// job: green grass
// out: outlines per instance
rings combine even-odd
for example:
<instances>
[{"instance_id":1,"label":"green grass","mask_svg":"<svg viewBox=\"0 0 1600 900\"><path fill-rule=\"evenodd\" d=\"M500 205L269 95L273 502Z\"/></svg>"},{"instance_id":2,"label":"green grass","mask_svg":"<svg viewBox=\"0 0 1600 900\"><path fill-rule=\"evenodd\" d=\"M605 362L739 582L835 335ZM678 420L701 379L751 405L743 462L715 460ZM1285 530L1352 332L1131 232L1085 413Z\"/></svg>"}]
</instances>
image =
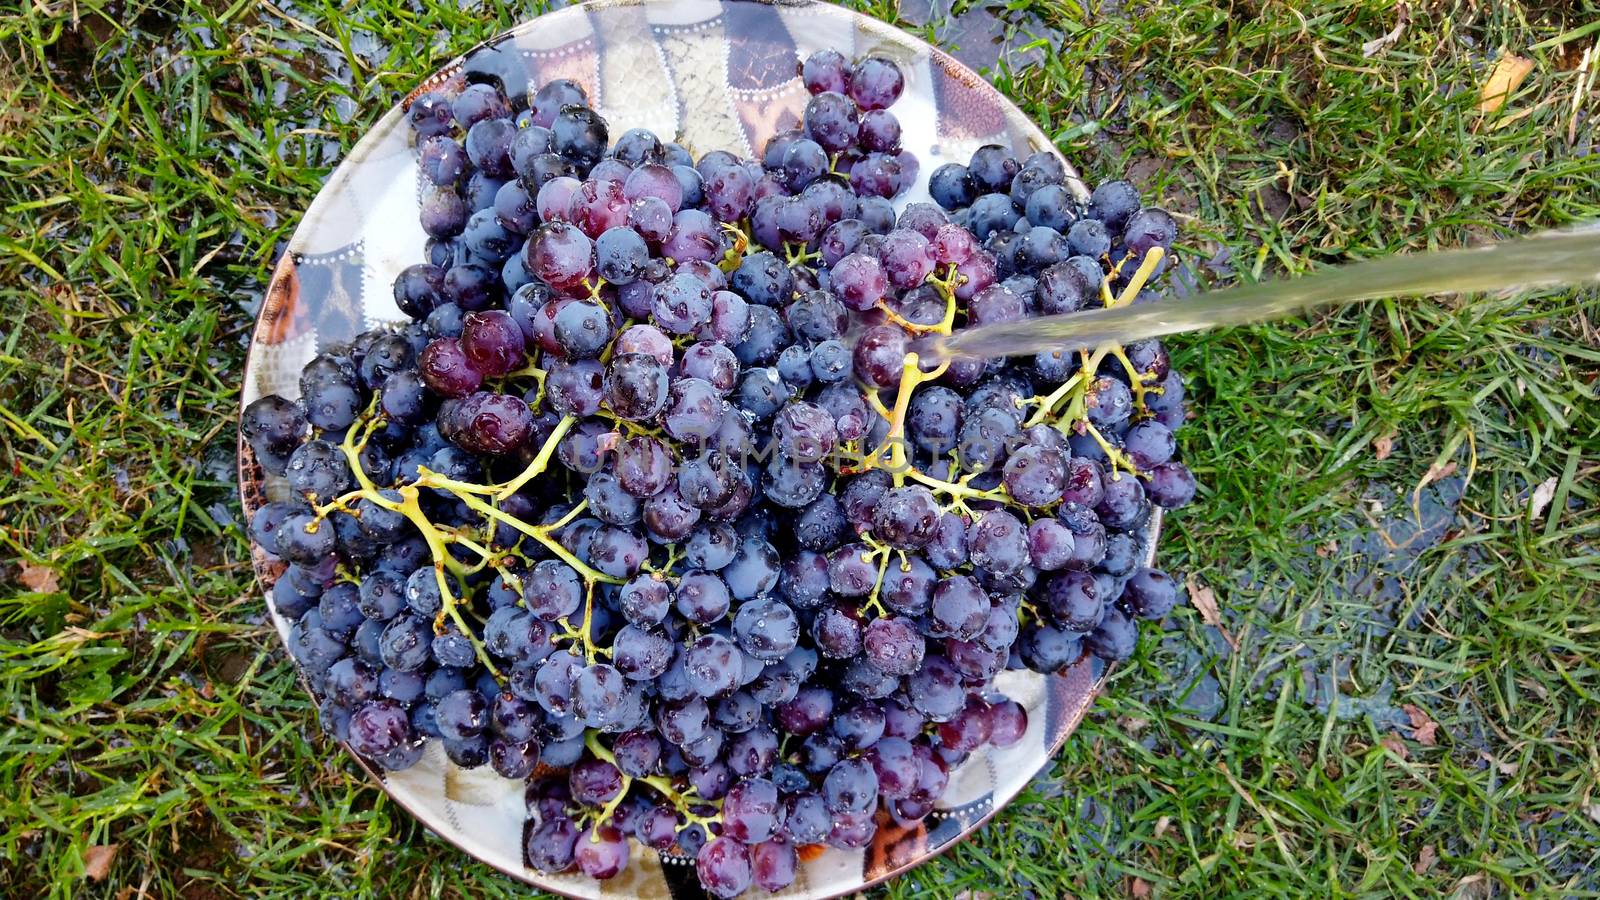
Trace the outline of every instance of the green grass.
<instances>
[{"instance_id":1,"label":"green grass","mask_svg":"<svg viewBox=\"0 0 1600 900\"><path fill-rule=\"evenodd\" d=\"M0 544L0 893L6 896L511 895L526 892L432 837L381 796L320 734L253 589L232 476L236 395L253 310L270 267L327 170L388 104L437 64L524 14L405 3L253 5L104 5L92 2L0 6ZM969 843L886 889L892 896L1035 895L1279 896L1600 895L1600 517L1594 513L1600 457L1600 306L1593 291L1393 303L1172 341L1199 411L1182 444L1205 486L1199 503L1168 521L1164 563L1212 588L1237 653L1189 607L1144 643L1037 786ZM1146 192L1186 215L1185 262L1205 280L1299 272L1340 260L1436 247L1600 217L1599 94L1582 95L1575 142L1567 141L1579 49L1530 47L1600 18L1592 2L1547 15L1544 4L1413 4L1403 36L1370 59L1360 47L1395 25L1389 3L1227 4L1189 0L1079 13L1073 4L1016 1L1017 44L1050 26L1063 44L1036 69L993 74L1093 181L1132 170ZM1475 113L1476 90L1502 48L1536 59L1533 73L1497 116ZM86 850L120 844L105 883L83 881ZM1434 464L1457 467L1419 495L1424 529L1409 525L1413 492ZM1417 739L1405 705L1438 724L1432 744ZM1529 495L1551 478L1554 502L1535 519Z\"/></svg>"}]
</instances>

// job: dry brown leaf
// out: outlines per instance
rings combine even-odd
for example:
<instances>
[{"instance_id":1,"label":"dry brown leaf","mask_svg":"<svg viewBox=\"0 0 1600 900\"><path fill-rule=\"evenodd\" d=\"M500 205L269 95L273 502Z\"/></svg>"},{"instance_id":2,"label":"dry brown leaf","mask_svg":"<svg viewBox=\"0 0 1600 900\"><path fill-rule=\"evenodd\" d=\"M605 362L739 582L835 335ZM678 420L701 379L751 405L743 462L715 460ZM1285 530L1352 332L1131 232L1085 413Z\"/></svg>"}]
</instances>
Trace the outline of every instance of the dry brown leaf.
<instances>
[{"instance_id":1,"label":"dry brown leaf","mask_svg":"<svg viewBox=\"0 0 1600 900\"><path fill-rule=\"evenodd\" d=\"M1415 874L1424 875L1432 869L1437 860L1437 853L1433 845L1429 844L1423 846L1419 851L1417 859L1412 867Z\"/></svg>"},{"instance_id":2,"label":"dry brown leaf","mask_svg":"<svg viewBox=\"0 0 1600 900\"><path fill-rule=\"evenodd\" d=\"M1409 16L1409 7L1403 2L1398 5L1396 25L1391 31L1362 45L1362 54L1364 58L1370 58L1386 47L1397 42L1404 32Z\"/></svg>"},{"instance_id":3,"label":"dry brown leaf","mask_svg":"<svg viewBox=\"0 0 1600 900\"><path fill-rule=\"evenodd\" d=\"M1537 521L1552 501L1558 484L1558 477L1552 476L1539 484L1531 494L1529 508L1529 519L1530 523Z\"/></svg>"},{"instance_id":4,"label":"dry brown leaf","mask_svg":"<svg viewBox=\"0 0 1600 900\"><path fill-rule=\"evenodd\" d=\"M1584 50L1576 67L1579 71L1579 77L1575 79L1574 90L1571 102L1567 131L1567 140L1569 145L1576 142L1578 131L1578 120L1585 98L1593 87L1600 68L1596 68L1596 61L1600 59L1600 43L1592 42ZM1582 75L1586 70L1587 76Z\"/></svg>"},{"instance_id":5,"label":"dry brown leaf","mask_svg":"<svg viewBox=\"0 0 1600 900\"><path fill-rule=\"evenodd\" d=\"M1484 761L1494 766L1500 774L1508 776L1513 776L1518 773L1520 766L1516 763L1502 760L1486 752L1480 751L1479 754Z\"/></svg>"},{"instance_id":6,"label":"dry brown leaf","mask_svg":"<svg viewBox=\"0 0 1600 900\"><path fill-rule=\"evenodd\" d=\"M1214 592L1209 586L1199 581L1191 574L1187 579L1187 586L1191 601L1199 612L1204 622L1209 625L1221 627L1222 623Z\"/></svg>"},{"instance_id":7,"label":"dry brown leaf","mask_svg":"<svg viewBox=\"0 0 1600 900\"><path fill-rule=\"evenodd\" d=\"M1209 586L1199 581L1192 573L1187 576L1186 583L1190 599L1205 624L1218 628L1224 638L1233 649L1237 650L1237 644L1235 640L1224 626L1214 592Z\"/></svg>"},{"instance_id":8,"label":"dry brown leaf","mask_svg":"<svg viewBox=\"0 0 1600 900\"><path fill-rule=\"evenodd\" d=\"M1154 831L1154 837L1161 838L1169 829L1171 825L1171 816L1161 816L1157 822Z\"/></svg>"},{"instance_id":9,"label":"dry brown leaf","mask_svg":"<svg viewBox=\"0 0 1600 900\"><path fill-rule=\"evenodd\" d=\"M1600 822L1600 803L1590 803L1584 809L1585 812L1593 821Z\"/></svg>"},{"instance_id":10,"label":"dry brown leaf","mask_svg":"<svg viewBox=\"0 0 1600 900\"><path fill-rule=\"evenodd\" d=\"M1438 729L1437 723L1432 720L1424 710L1412 704L1403 704L1402 709L1408 717L1413 731L1413 739L1425 746L1434 746L1437 742L1436 734Z\"/></svg>"},{"instance_id":11,"label":"dry brown leaf","mask_svg":"<svg viewBox=\"0 0 1600 900\"><path fill-rule=\"evenodd\" d=\"M1432 464L1424 475L1421 482L1422 486L1450 477L1458 471L1458 464L1453 460L1441 464Z\"/></svg>"},{"instance_id":12,"label":"dry brown leaf","mask_svg":"<svg viewBox=\"0 0 1600 900\"><path fill-rule=\"evenodd\" d=\"M59 588L59 575L52 569L23 562L20 568L19 580L31 591L39 593L55 593Z\"/></svg>"},{"instance_id":13,"label":"dry brown leaf","mask_svg":"<svg viewBox=\"0 0 1600 900\"><path fill-rule=\"evenodd\" d=\"M1480 91L1479 111L1486 114L1491 114L1500 110L1508 99L1520 86L1534 67L1534 61L1506 52L1496 62Z\"/></svg>"},{"instance_id":14,"label":"dry brown leaf","mask_svg":"<svg viewBox=\"0 0 1600 900\"><path fill-rule=\"evenodd\" d=\"M99 882L106 878L120 846L118 843L91 846L84 852L84 876L93 881Z\"/></svg>"},{"instance_id":15,"label":"dry brown leaf","mask_svg":"<svg viewBox=\"0 0 1600 900\"><path fill-rule=\"evenodd\" d=\"M1408 759L1409 755L1409 751L1404 742L1397 734L1389 733L1383 736L1380 740L1380 745L1402 760Z\"/></svg>"},{"instance_id":16,"label":"dry brown leaf","mask_svg":"<svg viewBox=\"0 0 1600 900\"><path fill-rule=\"evenodd\" d=\"M1374 458L1379 461L1385 460L1392 455L1393 447L1394 432L1390 432L1379 436L1373 442L1374 454Z\"/></svg>"},{"instance_id":17,"label":"dry brown leaf","mask_svg":"<svg viewBox=\"0 0 1600 900\"><path fill-rule=\"evenodd\" d=\"M1457 881L1451 890L1452 900L1487 900L1495 895L1495 882L1491 882L1486 875L1479 873L1467 876Z\"/></svg>"},{"instance_id":18,"label":"dry brown leaf","mask_svg":"<svg viewBox=\"0 0 1600 900\"><path fill-rule=\"evenodd\" d=\"M1331 539L1315 547L1316 556L1325 559L1331 558L1337 554L1339 549L1339 545L1337 539Z\"/></svg>"},{"instance_id":19,"label":"dry brown leaf","mask_svg":"<svg viewBox=\"0 0 1600 900\"><path fill-rule=\"evenodd\" d=\"M1135 898L1147 898L1151 896L1151 884L1136 876L1132 879L1130 887L1130 895Z\"/></svg>"}]
</instances>

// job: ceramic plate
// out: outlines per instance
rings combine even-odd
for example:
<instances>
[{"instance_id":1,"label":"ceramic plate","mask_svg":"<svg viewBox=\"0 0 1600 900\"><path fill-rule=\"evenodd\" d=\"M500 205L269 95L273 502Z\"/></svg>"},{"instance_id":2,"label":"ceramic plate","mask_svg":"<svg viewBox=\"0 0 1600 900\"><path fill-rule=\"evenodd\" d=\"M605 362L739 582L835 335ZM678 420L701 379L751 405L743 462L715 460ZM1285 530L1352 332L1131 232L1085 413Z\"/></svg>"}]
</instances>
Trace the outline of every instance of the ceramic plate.
<instances>
[{"instance_id":1,"label":"ceramic plate","mask_svg":"<svg viewBox=\"0 0 1600 900\"><path fill-rule=\"evenodd\" d=\"M906 76L906 91L893 109L903 126L903 145L920 159L919 181L896 205L926 198L927 174L946 161L965 161L981 144L1003 143L1022 156L1052 146L1043 133L991 86L950 56L889 25L825 3L742 0L604 0L563 9L522 24L453 61L420 84L416 90L460 90L470 76L496 76L514 98L555 77L577 80L616 133L641 126L686 145L697 156L715 148L755 156L773 133L795 126L808 96L796 73L798 59L830 47L848 56L883 55L898 61ZM423 260L425 236L417 221L419 186L410 132L402 117L408 98L391 108L350 152L306 211L272 277L250 347L242 403L269 393L297 397L299 370L321 349L383 323L405 321L392 299L391 282L403 267ZM937 811L909 830L883 820L871 845L864 849L805 848L799 878L779 897L826 898L852 893L901 873L943 851L991 818L1041 770L1082 718L1102 679L1098 663L1087 658L1061 676L1003 672L996 686L1029 710L1026 738L1008 749L979 751L955 772ZM407 771L386 773L361 764L390 796L437 834L496 869L539 888L575 897L702 897L691 862L634 846L628 869L611 882L537 872L525 865L522 846L527 820L523 783L502 779L487 767L462 771L449 762L435 741L421 762ZM281 479L264 475L246 444L240 443L238 471L245 513L287 493ZM282 566L256 548L255 571L268 593ZM1085 200L1088 192L1069 164L1069 187ZM286 639L289 623L273 612L274 624ZM1147 556L1160 521L1146 535Z\"/></svg>"}]
</instances>

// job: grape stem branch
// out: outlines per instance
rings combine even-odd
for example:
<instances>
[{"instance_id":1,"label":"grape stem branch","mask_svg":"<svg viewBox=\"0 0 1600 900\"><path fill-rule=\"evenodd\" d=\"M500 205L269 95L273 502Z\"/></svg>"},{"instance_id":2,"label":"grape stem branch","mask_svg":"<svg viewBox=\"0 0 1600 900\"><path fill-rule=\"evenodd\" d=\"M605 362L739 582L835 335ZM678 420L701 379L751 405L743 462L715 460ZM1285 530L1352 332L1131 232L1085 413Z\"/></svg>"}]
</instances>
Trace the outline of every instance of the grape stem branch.
<instances>
[{"instance_id":1,"label":"grape stem branch","mask_svg":"<svg viewBox=\"0 0 1600 900\"><path fill-rule=\"evenodd\" d=\"M617 796L599 815L596 821L603 821L627 793L629 786L635 781L644 783L662 795L690 825L699 825L710 833L709 829L712 824L721 822L720 813L710 816L698 815L692 811L692 807L700 804L692 794L677 791L665 776L655 775L635 778L622 773L623 785ZM584 740L586 748L597 758L610 764L621 772L613 752L600 743L597 731L586 730ZM709 805L720 808L720 800Z\"/></svg>"}]
</instances>

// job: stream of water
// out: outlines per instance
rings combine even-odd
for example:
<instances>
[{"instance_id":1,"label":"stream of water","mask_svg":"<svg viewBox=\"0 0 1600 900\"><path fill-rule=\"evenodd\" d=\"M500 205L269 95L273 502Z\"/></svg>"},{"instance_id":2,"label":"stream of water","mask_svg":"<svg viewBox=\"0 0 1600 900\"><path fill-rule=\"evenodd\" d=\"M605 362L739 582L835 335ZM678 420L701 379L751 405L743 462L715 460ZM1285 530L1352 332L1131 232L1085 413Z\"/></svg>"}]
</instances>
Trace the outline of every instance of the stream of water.
<instances>
[{"instance_id":1,"label":"stream of water","mask_svg":"<svg viewBox=\"0 0 1600 900\"><path fill-rule=\"evenodd\" d=\"M1577 284L1600 280L1600 223L1578 229L1548 232L1474 248L1393 256L1345 265L1297 278L1240 286L1162 302L1093 310L962 329L949 336L931 336L917 349L932 358L955 356L984 357L1028 355L1059 349L1095 348L1109 342L1126 343L1146 338L1282 318L1315 307L1330 307L1374 298L1466 293Z\"/></svg>"}]
</instances>

